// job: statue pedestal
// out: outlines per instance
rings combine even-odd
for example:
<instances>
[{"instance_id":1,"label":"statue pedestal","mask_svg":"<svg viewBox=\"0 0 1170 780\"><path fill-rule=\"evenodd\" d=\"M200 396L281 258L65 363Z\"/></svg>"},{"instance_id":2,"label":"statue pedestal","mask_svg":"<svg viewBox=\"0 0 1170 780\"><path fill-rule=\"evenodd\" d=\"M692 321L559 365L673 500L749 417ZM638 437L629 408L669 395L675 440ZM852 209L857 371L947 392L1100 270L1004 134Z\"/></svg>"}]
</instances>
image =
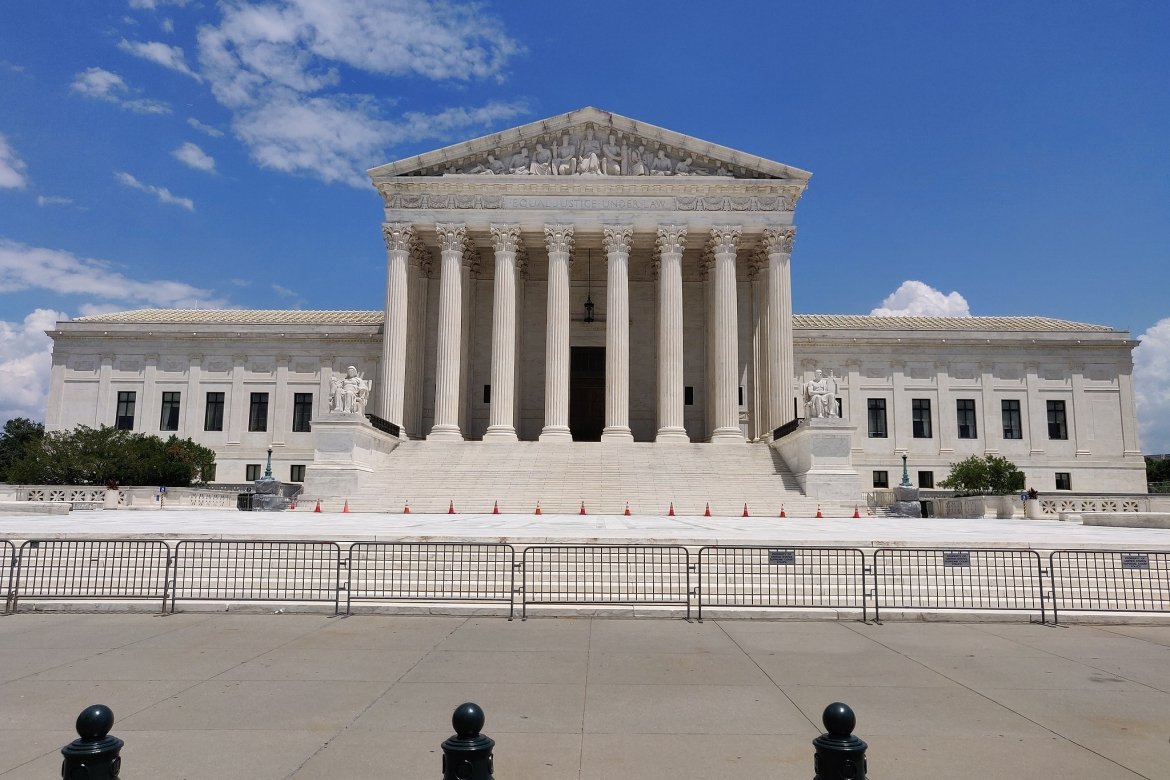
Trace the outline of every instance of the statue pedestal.
<instances>
[{"instance_id":1,"label":"statue pedestal","mask_svg":"<svg viewBox=\"0 0 1170 780\"><path fill-rule=\"evenodd\" d=\"M356 493L368 475L384 464L387 457L401 443L399 438L375 429L363 415L332 412L311 421L315 450L313 463L306 468L304 496L314 498L336 497L344 499Z\"/></svg>"},{"instance_id":2,"label":"statue pedestal","mask_svg":"<svg viewBox=\"0 0 1170 780\"><path fill-rule=\"evenodd\" d=\"M860 475L852 466L851 453L853 437L856 427L841 418L807 418L795 431L771 443L793 473L807 497L826 500L858 501L862 495Z\"/></svg>"}]
</instances>

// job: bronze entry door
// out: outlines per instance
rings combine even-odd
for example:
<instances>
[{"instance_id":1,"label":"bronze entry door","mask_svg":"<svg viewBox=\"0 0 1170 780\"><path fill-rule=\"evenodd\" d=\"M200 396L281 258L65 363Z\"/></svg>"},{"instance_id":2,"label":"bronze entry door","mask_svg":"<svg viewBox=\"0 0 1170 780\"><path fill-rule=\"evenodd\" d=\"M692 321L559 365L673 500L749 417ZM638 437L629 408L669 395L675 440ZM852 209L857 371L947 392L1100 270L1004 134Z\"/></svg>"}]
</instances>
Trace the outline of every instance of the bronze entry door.
<instances>
[{"instance_id":1,"label":"bronze entry door","mask_svg":"<svg viewBox=\"0 0 1170 780\"><path fill-rule=\"evenodd\" d=\"M600 441L604 426L605 404L605 347L579 347L575 346L571 348L570 363L569 424L574 441Z\"/></svg>"}]
</instances>

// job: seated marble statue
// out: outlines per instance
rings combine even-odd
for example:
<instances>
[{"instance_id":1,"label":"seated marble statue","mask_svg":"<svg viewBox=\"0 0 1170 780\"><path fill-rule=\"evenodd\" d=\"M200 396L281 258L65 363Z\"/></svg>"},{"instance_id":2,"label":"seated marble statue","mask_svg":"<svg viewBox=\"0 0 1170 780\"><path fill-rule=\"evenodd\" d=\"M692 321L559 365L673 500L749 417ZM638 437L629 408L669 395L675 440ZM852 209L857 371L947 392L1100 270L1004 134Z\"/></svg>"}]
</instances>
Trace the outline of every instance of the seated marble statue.
<instances>
[{"instance_id":1,"label":"seated marble statue","mask_svg":"<svg viewBox=\"0 0 1170 780\"><path fill-rule=\"evenodd\" d=\"M662 149L658 149L654 160L651 166L651 175L672 175L674 167L672 161L666 157L665 153Z\"/></svg>"},{"instance_id":2,"label":"seated marble statue","mask_svg":"<svg viewBox=\"0 0 1170 780\"><path fill-rule=\"evenodd\" d=\"M645 146L639 146L637 150L631 148L628 150L629 162L627 169L627 175L636 176L640 176L647 175L647 168L642 158L645 152Z\"/></svg>"},{"instance_id":3,"label":"seated marble statue","mask_svg":"<svg viewBox=\"0 0 1170 780\"><path fill-rule=\"evenodd\" d=\"M530 160L527 147L522 147L519 152L513 155L508 166L509 174L526 175L530 173Z\"/></svg>"},{"instance_id":4,"label":"seated marble statue","mask_svg":"<svg viewBox=\"0 0 1170 780\"><path fill-rule=\"evenodd\" d=\"M576 173L584 175L602 175L601 158L601 142L595 138L593 129L589 128L580 144L578 150Z\"/></svg>"},{"instance_id":5,"label":"seated marble statue","mask_svg":"<svg viewBox=\"0 0 1170 780\"><path fill-rule=\"evenodd\" d=\"M616 138L612 133L608 137L608 142L602 146L603 159L601 172L605 175L621 175L623 152L623 148L616 143Z\"/></svg>"},{"instance_id":6,"label":"seated marble statue","mask_svg":"<svg viewBox=\"0 0 1170 780\"><path fill-rule=\"evenodd\" d=\"M805 383L804 390L804 397L808 418L837 418L836 385L835 377L831 376L826 378L819 368L815 372L815 378Z\"/></svg>"},{"instance_id":7,"label":"seated marble statue","mask_svg":"<svg viewBox=\"0 0 1170 780\"><path fill-rule=\"evenodd\" d=\"M531 175L552 175L552 153L547 149L545 149L541 143L537 143L532 158L530 169Z\"/></svg>"},{"instance_id":8,"label":"seated marble statue","mask_svg":"<svg viewBox=\"0 0 1170 780\"><path fill-rule=\"evenodd\" d=\"M331 378L331 411L350 414L364 414L364 410L369 398L372 381L364 379L354 366L348 366L345 375L334 374Z\"/></svg>"},{"instance_id":9,"label":"seated marble statue","mask_svg":"<svg viewBox=\"0 0 1170 780\"><path fill-rule=\"evenodd\" d=\"M553 175L572 175L576 170L576 146L569 135L565 134L560 145L553 144Z\"/></svg>"},{"instance_id":10,"label":"seated marble statue","mask_svg":"<svg viewBox=\"0 0 1170 780\"><path fill-rule=\"evenodd\" d=\"M486 162L477 164L467 171L468 174L491 175L500 175L504 174L506 169L503 163L495 158L493 154L488 154Z\"/></svg>"}]
</instances>

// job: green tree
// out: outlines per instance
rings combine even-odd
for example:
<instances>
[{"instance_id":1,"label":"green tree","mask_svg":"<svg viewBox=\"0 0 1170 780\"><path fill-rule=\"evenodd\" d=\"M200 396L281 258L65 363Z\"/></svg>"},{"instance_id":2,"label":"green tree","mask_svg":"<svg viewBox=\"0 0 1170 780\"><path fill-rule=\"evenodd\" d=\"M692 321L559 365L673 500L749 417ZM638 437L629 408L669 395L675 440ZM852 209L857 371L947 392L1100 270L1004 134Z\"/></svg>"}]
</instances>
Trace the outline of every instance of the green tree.
<instances>
[{"instance_id":1,"label":"green tree","mask_svg":"<svg viewBox=\"0 0 1170 780\"><path fill-rule=\"evenodd\" d=\"M1023 490L1026 476L1011 462L1002 456L988 455L984 457L972 456L950 466L951 470L947 478L939 483L940 487L953 490L959 495L976 495L980 494L999 495L1007 495Z\"/></svg>"},{"instance_id":2,"label":"green tree","mask_svg":"<svg viewBox=\"0 0 1170 780\"><path fill-rule=\"evenodd\" d=\"M8 472L13 462L22 457L25 453L26 448L30 443L39 442L44 436L44 427L42 423L35 422L27 418L13 418L6 422L0 435L0 482L9 482Z\"/></svg>"},{"instance_id":3,"label":"green tree","mask_svg":"<svg viewBox=\"0 0 1170 780\"><path fill-rule=\"evenodd\" d=\"M1153 490L1155 485L1159 488L1159 492L1170 492L1170 458L1152 458L1147 456L1145 459L1147 475L1147 482Z\"/></svg>"},{"instance_id":4,"label":"green tree","mask_svg":"<svg viewBox=\"0 0 1170 780\"><path fill-rule=\"evenodd\" d=\"M215 456L213 451L189 439L181 440L173 435L168 439L106 427L94 428L80 426L72 430L47 433L37 444L26 447L24 455L15 461L9 470L10 481L28 484L76 484L103 485L113 481L126 485L186 486L207 481L213 473Z\"/></svg>"}]
</instances>

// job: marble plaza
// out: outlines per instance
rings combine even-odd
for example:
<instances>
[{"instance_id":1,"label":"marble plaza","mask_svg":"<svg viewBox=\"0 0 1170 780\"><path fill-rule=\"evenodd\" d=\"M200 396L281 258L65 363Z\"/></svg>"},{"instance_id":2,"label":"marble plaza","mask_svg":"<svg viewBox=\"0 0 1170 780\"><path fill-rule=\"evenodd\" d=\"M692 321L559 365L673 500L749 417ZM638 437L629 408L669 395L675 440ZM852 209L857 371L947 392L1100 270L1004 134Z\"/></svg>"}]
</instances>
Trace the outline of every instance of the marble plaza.
<instances>
[{"instance_id":1,"label":"marble plaza","mask_svg":"<svg viewBox=\"0 0 1170 780\"><path fill-rule=\"evenodd\" d=\"M950 318L793 314L794 208L810 184L806 171L591 107L371 169L371 181L383 198L387 278L384 311L247 311L149 310L98 315L56 325L47 428L102 424L193 438L217 451L219 483L257 479L269 445L278 479L304 482L309 495L399 503L411 492L459 493L442 479L446 465L455 463L500 491L525 476L564 486L564 501L549 509L570 512L590 479L590 500L620 507L623 496L605 492L611 482L662 484L687 464L687 502L735 495L738 482L773 486L768 502L860 502L865 491L897 484L905 454L913 483L928 488L945 477L950 463L971 455L1001 454L1016 462L1039 491L1145 493L1144 465L1135 431L1131 335L1107 326L1029 316ZM803 300L832 299L833 289L806 292ZM389 424L369 425L363 411Z\"/></svg>"}]
</instances>

